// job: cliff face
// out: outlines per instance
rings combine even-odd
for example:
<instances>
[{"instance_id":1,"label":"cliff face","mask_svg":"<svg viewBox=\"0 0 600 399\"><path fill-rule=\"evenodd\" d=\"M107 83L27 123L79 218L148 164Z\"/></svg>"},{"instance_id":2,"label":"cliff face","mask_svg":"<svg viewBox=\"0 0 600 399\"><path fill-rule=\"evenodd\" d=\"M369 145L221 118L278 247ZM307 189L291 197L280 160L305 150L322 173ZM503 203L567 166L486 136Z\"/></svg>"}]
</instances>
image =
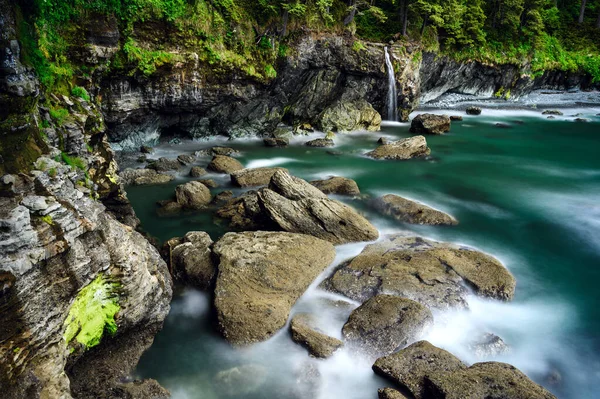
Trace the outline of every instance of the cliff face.
<instances>
[{"instance_id":1,"label":"cliff face","mask_svg":"<svg viewBox=\"0 0 600 399\"><path fill-rule=\"evenodd\" d=\"M278 67L277 77L268 83L252 80L234 73L227 76L215 77L214 72L199 62L197 54L191 53L184 56L188 61L160 71L149 78L137 76L108 76L102 82L100 89L103 100L103 109L110 132L110 139L119 142L123 148L134 148L145 142L157 139L162 131L171 127L194 137L205 137L219 134L234 137L253 135L271 135L281 122L292 127L308 124L325 131L349 131L359 129L378 130L387 92L386 75L383 45L370 43L353 46L354 38L328 35L320 36L306 34L294 43L288 56L283 59ZM419 85L418 64L413 63L412 49L392 45L391 51L398 69L398 83L402 90L401 107L407 111L417 104Z\"/></svg>"},{"instance_id":2,"label":"cliff face","mask_svg":"<svg viewBox=\"0 0 600 399\"><path fill-rule=\"evenodd\" d=\"M146 388L124 382L167 315L172 292L169 273L157 250L141 235L131 228L138 223L119 183L114 155L107 141L101 114L95 106L79 98L51 95L43 102L51 108L37 104L41 94L35 73L21 64L21 48L17 40L15 10L8 0L0 0L0 24L2 35L0 46L0 111L2 119L0 138L2 160L0 164L0 357L0 383L3 398L131 397L134 391ZM145 382L148 391L162 391L151 382Z\"/></svg>"}]
</instances>

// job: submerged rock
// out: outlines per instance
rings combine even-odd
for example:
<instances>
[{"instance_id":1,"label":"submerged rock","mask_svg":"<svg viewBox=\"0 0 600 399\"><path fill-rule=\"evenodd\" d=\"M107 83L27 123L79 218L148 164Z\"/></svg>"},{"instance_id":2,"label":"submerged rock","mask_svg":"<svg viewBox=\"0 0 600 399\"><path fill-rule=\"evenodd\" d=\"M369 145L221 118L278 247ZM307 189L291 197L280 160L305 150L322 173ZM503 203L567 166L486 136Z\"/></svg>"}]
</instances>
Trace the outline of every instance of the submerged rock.
<instances>
[{"instance_id":1,"label":"submerged rock","mask_svg":"<svg viewBox=\"0 0 600 399\"><path fill-rule=\"evenodd\" d=\"M268 188L264 188L256 192L249 192L217 211L218 216L229 219L231 227L246 229L262 229L281 230L290 232L307 234L330 241L335 244L375 240L378 236L377 229L353 209L341 202L330 199L321 191L307 182L292 176L283 170L279 170L274 173Z\"/></svg>"},{"instance_id":2,"label":"submerged rock","mask_svg":"<svg viewBox=\"0 0 600 399\"><path fill-rule=\"evenodd\" d=\"M368 300L352 312L342 331L344 338L354 346L371 355L380 356L389 354L405 346L410 342L415 340L424 330L433 323L433 317L429 309L417 302L408 299L390 295L376 295Z\"/></svg>"},{"instance_id":3,"label":"submerged rock","mask_svg":"<svg viewBox=\"0 0 600 399\"><path fill-rule=\"evenodd\" d=\"M154 149L152 147L143 145L140 148L140 152L144 154L150 154L154 152Z\"/></svg>"},{"instance_id":4,"label":"submerged rock","mask_svg":"<svg viewBox=\"0 0 600 399\"><path fill-rule=\"evenodd\" d=\"M218 173L223 173L230 174L236 171L244 169L243 165L239 161L234 158L228 156L222 155L215 155L212 160L207 167L207 169Z\"/></svg>"},{"instance_id":5,"label":"submerged rock","mask_svg":"<svg viewBox=\"0 0 600 399\"><path fill-rule=\"evenodd\" d=\"M450 118L451 121L463 121L463 116L457 115L451 115Z\"/></svg>"},{"instance_id":6,"label":"submerged rock","mask_svg":"<svg viewBox=\"0 0 600 399\"><path fill-rule=\"evenodd\" d=\"M226 190L221 192L214 196L212 201L211 204L214 205L220 206L224 205L230 201L233 197L234 195L232 191Z\"/></svg>"},{"instance_id":7,"label":"submerged rock","mask_svg":"<svg viewBox=\"0 0 600 399\"><path fill-rule=\"evenodd\" d=\"M502 123L498 122L499 123L495 123L495 126L499 128L505 129L509 129L513 127L511 125L506 123Z\"/></svg>"},{"instance_id":8,"label":"submerged rock","mask_svg":"<svg viewBox=\"0 0 600 399\"><path fill-rule=\"evenodd\" d=\"M289 140L284 138L264 138L263 143L268 147L285 147L289 145Z\"/></svg>"},{"instance_id":9,"label":"submerged rock","mask_svg":"<svg viewBox=\"0 0 600 399\"><path fill-rule=\"evenodd\" d=\"M318 358L328 358L338 349L343 346L343 342L335 338L329 336L320 331L317 327L313 316L307 313L298 313L292 319L290 325L290 330L293 340L297 343L306 347L311 355Z\"/></svg>"},{"instance_id":10,"label":"submerged rock","mask_svg":"<svg viewBox=\"0 0 600 399\"><path fill-rule=\"evenodd\" d=\"M278 167L262 167L260 168L256 168L244 169L231 173L231 180L233 184L240 187L244 187L261 186L269 184L270 181L274 173L279 170L286 171L287 173L287 169Z\"/></svg>"},{"instance_id":11,"label":"submerged rock","mask_svg":"<svg viewBox=\"0 0 600 399\"><path fill-rule=\"evenodd\" d=\"M148 169L152 169L158 172L177 171L181 169L182 165L179 161L170 159L162 157L157 160L151 163L147 167Z\"/></svg>"},{"instance_id":12,"label":"submerged rock","mask_svg":"<svg viewBox=\"0 0 600 399\"><path fill-rule=\"evenodd\" d=\"M471 115L479 115L482 113L482 109L480 107L470 106L466 109L466 114Z\"/></svg>"},{"instance_id":13,"label":"submerged rock","mask_svg":"<svg viewBox=\"0 0 600 399\"><path fill-rule=\"evenodd\" d=\"M190 176L195 178L200 177L208 173L207 172L204 168L197 166L195 166L191 168L190 172Z\"/></svg>"},{"instance_id":14,"label":"submerged rock","mask_svg":"<svg viewBox=\"0 0 600 399\"><path fill-rule=\"evenodd\" d=\"M510 348L501 338L494 334L487 333L478 337L469 343L469 348L476 356L481 358L488 357L493 357L509 352Z\"/></svg>"},{"instance_id":15,"label":"submerged rock","mask_svg":"<svg viewBox=\"0 0 600 399\"><path fill-rule=\"evenodd\" d=\"M122 171L119 175L121 179L125 185L143 185L162 184L167 183L175 179L175 177L171 175L163 173L159 173L154 170L150 169L133 169L129 168Z\"/></svg>"},{"instance_id":16,"label":"submerged rock","mask_svg":"<svg viewBox=\"0 0 600 399\"><path fill-rule=\"evenodd\" d=\"M218 260L218 274L216 282L214 303L217 313L219 329L227 340L234 345L246 345L268 339L286 324L291 307L311 283L335 258L335 249L329 242L305 235L282 232L245 232L243 233L226 233L214 246L213 251Z\"/></svg>"},{"instance_id":17,"label":"submerged rock","mask_svg":"<svg viewBox=\"0 0 600 399\"><path fill-rule=\"evenodd\" d=\"M210 148L202 150L196 152L196 155L205 155L214 156L218 155L227 156L231 156L239 153L239 151L235 149L228 147L219 146L215 146Z\"/></svg>"},{"instance_id":18,"label":"submerged rock","mask_svg":"<svg viewBox=\"0 0 600 399\"><path fill-rule=\"evenodd\" d=\"M431 152L424 136L415 136L387 144L381 145L374 150L366 154L368 156L375 159L407 160L408 159L428 156Z\"/></svg>"},{"instance_id":19,"label":"submerged rock","mask_svg":"<svg viewBox=\"0 0 600 399\"><path fill-rule=\"evenodd\" d=\"M224 396L235 398L253 393L260 389L262 385L266 382L268 375L268 370L263 366L256 364L248 364L221 371L216 374L214 381L215 389Z\"/></svg>"},{"instance_id":20,"label":"submerged rock","mask_svg":"<svg viewBox=\"0 0 600 399\"><path fill-rule=\"evenodd\" d=\"M196 159L195 156L188 154L182 154L177 157L177 161L183 165L188 165L194 163Z\"/></svg>"},{"instance_id":21,"label":"submerged rock","mask_svg":"<svg viewBox=\"0 0 600 399\"><path fill-rule=\"evenodd\" d=\"M193 209L203 209L211 202L212 198L210 191L207 186L197 181L193 181L177 186L175 192L176 198L176 202L184 208Z\"/></svg>"},{"instance_id":22,"label":"submerged rock","mask_svg":"<svg viewBox=\"0 0 600 399\"><path fill-rule=\"evenodd\" d=\"M450 118L446 115L439 115L426 113L417 115L412 121L410 131L412 133L441 134L442 134L450 131L451 123Z\"/></svg>"},{"instance_id":23,"label":"submerged rock","mask_svg":"<svg viewBox=\"0 0 600 399\"><path fill-rule=\"evenodd\" d=\"M215 188L219 187L219 184L212 179L200 179L196 181L204 185L209 188Z\"/></svg>"},{"instance_id":24,"label":"submerged rock","mask_svg":"<svg viewBox=\"0 0 600 399\"><path fill-rule=\"evenodd\" d=\"M466 306L467 286L471 288L477 295L502 300L511 300L514 294L515 280L508 270L497 260L488 255L466 247L414 237L399 235L392 235L379 242L369 245L357 256L340 267L325 283L326 287L358 301L364 301L375 295L383 293L409 298L431 308L445 308L449 306Z\"/></svg>"},{"instance_id":25,"label":"submerged rock","mask_svg":"<svg viewBox=\"0 0 600 399\"><path fill-rule=\"evenodd\" d=\"M189 232L182 238L180 243L172 248L169 248L167 261L171 268L174 279L185 284L204 290L210 289L216 273L215 265L213 264L211 248L213 241L207 233L203 232Z\"/></svg>"},{"instance_id":26,"label":"submerged rock","mask_svg":"<svg viewBox=\"0 0 600 399\"><path fill-rule=\"evenodd\" d=\"M546 110L542 112L542 115L549 115L557 116L561 116L565 115L559 110Z\"/></svg>"},{"instance_id":27,"label":"submerged rock","mask_svg":"<svg viewBox=\"0 0 600 399\"><path fill-rule=\"evenodd\" d=\"M335 144L333 140L332 139L320 138L321 139L316 139L306 142L305 145L311 147L318 147L322 148L327 147L333 147Z\"/></svg>"},{"instance_id":28,"label":"submerged rock","mask_svg":"<svg viewBox=\"0 0 600 399\"><path fill-rule=\"evenodd\" d=\"M573 120L576 122L589 122L589 119L583 118L577 118Z\"/></svg>"},{"instance_id":29,"label":"submerged rock","mask_svg":"<svg viewBox=\"0 0 600 399\"><path fill-rule=\"evenodd\" d=\"M408 200L402 197L392 194L388 194L373 201L373 206L381 213L391 216L400 221L413 224L432 225L457 225L458 221L450 215L414 201Z\"/></svg>"},{"instance_id":30,"label":"submerged rock","mask_svg":"<svg viewBox=\"0 0 600 399\"><path fill-rule=\"evenodd\" d=\"M353 180L345 177L333 176L326 180L318 180L312 181L309 183L316 187L324 193L329 194L348 195L353 196L360 195L360 191L357 183Z\"/></svg>"}]
</instances>

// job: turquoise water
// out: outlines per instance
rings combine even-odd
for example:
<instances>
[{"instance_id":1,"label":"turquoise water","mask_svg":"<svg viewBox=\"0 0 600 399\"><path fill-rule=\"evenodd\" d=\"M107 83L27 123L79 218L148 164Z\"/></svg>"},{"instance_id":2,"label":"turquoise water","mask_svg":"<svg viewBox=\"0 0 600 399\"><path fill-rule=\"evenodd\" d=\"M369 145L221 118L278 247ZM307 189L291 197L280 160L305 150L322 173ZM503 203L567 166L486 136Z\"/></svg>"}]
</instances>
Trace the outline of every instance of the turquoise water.
<instances>
[{"instance_id":1,"label":"turquoise water","mask_svg":"<svg viewBox=\"0 0 600 399\"><path fill-rule=\"evenodd\" d=\"M582 111L590 123L578 123L567 117L549 121L541 117L539 111L486 111L479 117L465 117L464 122L453 122L451 134L426 137L432 152L430 159L399 162L373 160L363 156L381 136L397 139L410 136L408 124L395 124L383 127L381 132L338 135L334 149L314 149L301 145L310 138L295 138L290 148L265 148L259 140L235 141L225 144L242 151L238 159L248 167L276 165L288 168L292 174L308 180L337 175L356 179L365 199L344 200L358 208L385 234L408 229L422 236L470 245L498 257L517 278L517 290L514 302L507 304L471 299L470 310L435 314L436 326L425 338L451 351L465 361L497 360L511 363L562 398L596 398L600 381L600 266L600 124L599 109L565 110L566 115ZM266 343L241 351L232 350L213 330L208 296L192 291L182 291L175 299L164 329L141 360L138 370L140 376L154 378L173 392L176 398L198 398L227 397L215 388L214 377L217 372L241 364L260 363L269 369L269 377L256 392L235 397L259 398L288 397L281 393L297 385L296 369L311 361L321 373L320 394L305 393L303 397L377 398L376 388L387 384L371 373L369 363L343 351L327 361L310 360L303 349L292 343L285 330ZM227 230L215 223L209 210L174 217L158 218L154 202L173 195L175 186L187 178L181 178L170 185L128 188L128 195L146 231L160 240L182 235L191 230L207 230L215 240ZM459 226L447 228L404 225L376 214L367 207L367 198L394 192L450 213L460 221ZM511 352L498 358L476 359L465 346L471 334L489 331L499 335L512 347ZM194 142L161 147L157 155L173 156L215 144ZM318 301L327 295L313 286L293 310L321 308ZM337 311L323 327L337 337L345 315ZM360 251L363 243L339 247L337 262ZM212 192L229 189L227 176L212 176L224 186ZM496 122L508 123L509 129L495 126ZM203 167L208 162L207 158L198 161Z\"/></svg>"}]
</instances>

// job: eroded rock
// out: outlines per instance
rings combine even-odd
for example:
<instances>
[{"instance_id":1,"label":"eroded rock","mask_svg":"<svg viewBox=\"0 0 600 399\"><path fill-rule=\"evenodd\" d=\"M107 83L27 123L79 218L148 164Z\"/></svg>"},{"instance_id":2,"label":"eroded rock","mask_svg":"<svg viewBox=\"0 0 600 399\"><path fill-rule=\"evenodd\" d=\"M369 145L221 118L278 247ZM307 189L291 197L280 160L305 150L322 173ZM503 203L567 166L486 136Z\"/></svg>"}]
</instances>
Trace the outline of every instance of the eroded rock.
<instances>
[{"instance_id":1,"label":"eroded rock","mask_svg":"<svg viewBox=\"0 0 600 399\"><path fill-rule=\"evenodd\" d=\"M245 168L243 166L239 161L234 158L228 156L222 155L215 155L212 160L207 167L207 169L215 172L220 173L230 174L234 172Z\"/></svg>"},{"instance_id":2,"label":"eroded rock","mask_svg":"<svg viewBox=\"0 0 600 399\"><path fill-rule=\"evenodd\" d=\"M406 160L413 158L425 157L429 155L431 151L427 144L426 140L424 136L416 136L393 142L381 145L374 150L366 154L368 156L375 159Z\"/></svg>"},{"instance_id":3,"label":"eroded rock","mask_svg":"<svg viewBox=\"0 0 600 399\"><path fill-rule=\"evenodd\" d=\"M410 132L422 134L422 133L431 134L442 134L450 131L451 126L451 122L450 118L446 115L439 115L426 113L424 114L419 114L412 120L411 125Z\"/></svg>"},{"instance_id":4,"label":"eroded rock","mask_svg":"<svg viewBox=\"0 0 600 399\"><path fill-rule=\"evenodd\" d=\"M119 175L121 179L125 185L142 185L163 184L172 181L175 177L171 175L164 173L159 173L152 169L133 169L129 168L122 171Z\"/></svg>"},{"instance_id":5,"label":"eroded rock","mask_svg":"<svg viewBox=\"0 0 600 399\"><path fill-rule=\"evenodd\" d=\"M269 184L270 181L274 173L279 170L287 171L287 169L278 167L262 167L260 168L256 168L244 169L236 171L231 174L231 180L233 184L240 187L244 187L261 186Z\"/></svg>"},{"instance_id":6,"label":"eroded rock","mask_svg":"<svg viewBox=\"0 0 600 399\"><path fill-rule=\"evenodd\" d=\"M286 324L292 306L310 284L335 258L335 249L329 242L305 235L282 232L245 232L243 233L226 233L214 246L213 251L218 260L218 274L216 282L214 303L217 313L219 329L227 340L234 345L245 345L265 340L274 334Z\"/></svg>"},{"instance_id":7,"label":"eroded rock","mask_svg":"<svg viewBox=\"0 0 600 399\"><path fill-rule=\"evenodd\" d=\"M192 209L203 209L211 202L212 198L210 191L207 186L197 181L193 181L177 186L175 192L176 202L185 208Z\"/></svg>"},{"instance_id":8,"label":"eroded rock","mask_svg":"<svg viewBox=\"0 0 600 399\"><path fill-rule=\"evenodd\" d=\"M209 235L204 232L188 232L180 241L179 243L170 249L168 256L168 263L170 264L173 276L177 280L191 286L204 290L210 288L216 273L216 269L212 259L211 247L213 242Z\"/></svg>"},{"instance_id":9,"label":"eroded rock","mask_svg":"<svg viewBox=\"0 0 600 399\"><path fill-rule=\"evenodd\" d=\"M385 293L408 298L416 301L431 308L466 307L467 285L478 295L501 300L512 300L516 283L511 273L495 258L467 247L428 240L418 237L396 235L387 237L381 241L367 246L359 255L342 266L324 283L326 287L358 301L364 301L375 295Z\"/></svg>"},{"instance_id":10,"label":"eroded rock","mask_svg":"<svg viewBox=\"0 0 600 399\"><path fill-rule=\"evenodd\" d=\"M343 342L335 338L329 336L319 330L316 326L315 318L311 314L305 313L298 313L292 319L290 325L290 330L293 340L297 343L307 348L311 355L318 358L328 358L339 348L343 346Z\"/></svg>"},{"instance_id":11,"label":"eroded rock","mask_svg":"<svg viewBox=\"0 0 600 399\"><path fill-rule=\"evenodd\" d=\"M386 215L391 216L400 221L413 224L432 225L457 225L458 221L453 217L443 212L436 210L418 202L412 201L396 195L388 194L373 201L373 206L380 212Z\"/></svg>"},{"instance_id":12,"label":"eroded rock","mask_svg":"<svg viewBox=\"0 0 600 399\"><path fill-rule=\"evenodd\" d=\"M316 139L306 142L305 145L309 147L319 147L317 148L333 147L335 144L333 140L324 138L318 138L320 139Z\"/></svg>"},{"instance_id":13,"label":"eroded rock","mask_svg":"<svg viewBox=\"0 0 600 399\"><path fill-rule=\"evenodd\" d=\"M353 180L345 177L333 176L328 179L324 180L319 180L311 181L310 183L326 194L333 194L346 195L353 196L360 195L360 191L357 183Z\"/></svg>"},{"instance_id":14,"label":"eroded rock","mask_svg":"<svg viewBox=\"0 0 600 399\"><path fill-rule=\"evenodd\" d=\"M416 339L423 331L433 323L433 317L429 309L417 302L408 299L395 296L382 294L372 297L352 312L342 331L345 340L370 355L380 356L389 354L405 346Z\"/></svg>"}]
</instances>

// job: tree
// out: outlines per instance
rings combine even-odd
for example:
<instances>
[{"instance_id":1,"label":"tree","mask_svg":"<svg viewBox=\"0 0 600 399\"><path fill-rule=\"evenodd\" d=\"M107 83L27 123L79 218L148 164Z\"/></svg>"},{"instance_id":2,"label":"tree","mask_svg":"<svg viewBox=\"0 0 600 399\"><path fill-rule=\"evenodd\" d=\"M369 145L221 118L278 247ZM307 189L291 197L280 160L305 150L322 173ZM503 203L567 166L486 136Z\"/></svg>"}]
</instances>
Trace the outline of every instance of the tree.
<instances>
[{"instance_id":1,"label":"tree","mask_svg":"<svg viewBox=\"0 0 600 399\"><path fill-rule=\"evenodd\" d=\"M579 24L582 24L584 20L584 16L587 2L587 0L582 0L581 3L580 11L578 21Z\"/></svg>"}]
</instances>

